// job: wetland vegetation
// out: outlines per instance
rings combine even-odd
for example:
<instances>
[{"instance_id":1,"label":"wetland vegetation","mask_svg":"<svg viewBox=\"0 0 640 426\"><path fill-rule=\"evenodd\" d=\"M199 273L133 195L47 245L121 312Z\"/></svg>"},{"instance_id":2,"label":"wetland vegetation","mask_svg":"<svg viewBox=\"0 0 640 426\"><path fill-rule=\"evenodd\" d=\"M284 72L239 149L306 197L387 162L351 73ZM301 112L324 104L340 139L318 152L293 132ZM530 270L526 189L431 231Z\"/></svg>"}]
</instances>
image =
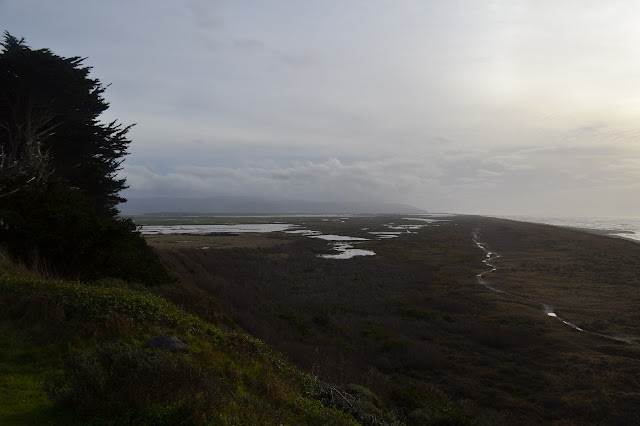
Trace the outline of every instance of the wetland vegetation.
<instances>
[{"instance_id":1,"label":"wetland vegetation","mask_svg":"<svg viewBox=\"0 0 640 426\"><path fill-rule=\"evenodd\" d=\"M376 255L340 260L319 258L330 249L324 241L293 234L273 233L254 237L256 242L225 249L205 249L159 246L157 250L166 265L184 282L202 289L218 300L222 310L246 331L275 347L302 369L330 382L365 386L377 394L404 422L416 424L443 416L452 422L491 423L509 422L626 423L633 417L633 407L640 401L638 368L640 364L640 347L579 332L546 315L538 304L492 291L478 284L477 275L489 268L482 262L486 254L473 243L474 232L499 257L492 262L499 268L484 278L493 286L527 298L549 302L561 316L588 330L639 341L640 246L633 242L561 228L471 216L455 216L392 239L372 239L358 243L357 248L375 251ZM299 217L297 224L323 233L372 238L370 232L384 232L392 222L397 226L417 223L403 217L349 217L345 220ZM432 401L447 401L436 409Z\"/></svg>"}]
</instances>

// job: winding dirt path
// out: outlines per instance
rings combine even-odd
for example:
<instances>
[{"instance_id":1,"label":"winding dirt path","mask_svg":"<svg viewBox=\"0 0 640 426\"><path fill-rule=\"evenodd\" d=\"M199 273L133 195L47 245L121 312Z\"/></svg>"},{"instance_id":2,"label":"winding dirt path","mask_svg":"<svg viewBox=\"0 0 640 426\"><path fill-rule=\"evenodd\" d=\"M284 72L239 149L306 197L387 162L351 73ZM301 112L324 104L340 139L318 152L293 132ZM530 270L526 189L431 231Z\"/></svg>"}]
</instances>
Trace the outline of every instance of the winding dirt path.
<instances>
[{"instance_id":1,"label":"winding dirt path","mask_svg":"<svg viewBox=\"0 0 640 426\"><path fill-rule=\"evenodd\" d=\"M583 329L574 323L567 320L555 314L553 305L543 301L529 298L493 287L484 278L486 274L496 271L497 267L491 263L492 260L501 257L498 253L492 252L487 245L479 241L480 232L477 228L473 233L473 241L477 247L485 252L485 258L482 262L492 269L477 274L478 282L485 287L494 292L502 294L527 302L529 304L538 305L542 308L542 312L548 316L556 319L575 330L607 339L632 345L640 346L640 343L623 337L608 335Z\"/></svg>"}]
</instances>

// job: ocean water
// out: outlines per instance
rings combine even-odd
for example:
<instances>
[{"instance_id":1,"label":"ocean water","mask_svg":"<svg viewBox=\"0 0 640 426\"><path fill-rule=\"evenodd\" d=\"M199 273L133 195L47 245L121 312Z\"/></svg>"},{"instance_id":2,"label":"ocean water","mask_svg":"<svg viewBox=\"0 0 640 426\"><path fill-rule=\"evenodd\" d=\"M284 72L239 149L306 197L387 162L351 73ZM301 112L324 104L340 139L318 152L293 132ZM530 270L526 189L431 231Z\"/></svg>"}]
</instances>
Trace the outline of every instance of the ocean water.
<instances>
[{"instance_id":1,"label":"ocean water","mask_svg":"<svg viewBox=\"0 0 640 426\"><path fill-rule=\"evenodd\" d=\"M237 224L231 225L203 224L189 225L191 224L175 225L142 225L140 228L142 234L190 234L199 235L218 232L227 233L256 233L279 232L288 230L297 226L297 225L282 223L266 223L262 224Z\"/></svg>"},{"instance_id":2,"label":"ocean water","mask_svg":"<svg viewBox=\"0 0 640 426\"><path fill-rule=\"evenodd\" d=\"M623 218L601 217L556 217L534 216L494 216L496 217L526 222L538 223L597 231L611 235L640 242L640 218Z\"/></svg>"}]
</instances>

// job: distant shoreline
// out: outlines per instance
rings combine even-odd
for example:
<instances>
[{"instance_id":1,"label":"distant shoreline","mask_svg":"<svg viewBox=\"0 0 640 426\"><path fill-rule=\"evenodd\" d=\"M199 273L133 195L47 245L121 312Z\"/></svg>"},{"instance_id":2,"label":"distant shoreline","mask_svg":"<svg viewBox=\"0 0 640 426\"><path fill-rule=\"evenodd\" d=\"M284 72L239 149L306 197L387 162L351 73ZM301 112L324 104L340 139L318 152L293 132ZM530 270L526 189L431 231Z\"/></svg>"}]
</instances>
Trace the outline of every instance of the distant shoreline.
<instances>
[{"instance_id":1,"label":"distant shoreline","mask_svg":"<svg viewBox=\"0 0 640 426\"><path fill-rule=\"evenodd\" d=\"M627 240L640 243L640 219L634 218L575 217L577 218L566 217L504 216L485 216L500 219L511 220L524 223L530 223L546 225L590 233L592 234Z\"/></svg>"}]
</instances>

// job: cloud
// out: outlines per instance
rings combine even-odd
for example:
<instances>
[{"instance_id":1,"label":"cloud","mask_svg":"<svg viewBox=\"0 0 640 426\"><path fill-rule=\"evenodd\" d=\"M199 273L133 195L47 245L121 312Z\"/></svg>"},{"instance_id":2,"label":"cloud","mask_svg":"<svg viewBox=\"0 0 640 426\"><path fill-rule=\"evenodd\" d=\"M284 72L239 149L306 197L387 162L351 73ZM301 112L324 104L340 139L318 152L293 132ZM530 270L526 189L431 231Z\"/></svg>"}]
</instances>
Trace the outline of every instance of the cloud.
<instances>
[{"instance_id":1,"label":"cloud","mask_svg":"<svg viewBox=\"0 0 640 426\"><path fill-rule=\"evenodd\" d=\"M235 46L241 49L252 50L268 50L266 44L259 40L251 38L240 38L234 40L233 43Z\"/></svg>"},{"instance_id":2,"label":"cloud","mask_svg":"<svg viewBox=\"0 0 640 426\"><path fill-rule=\"evenodd\" d=\"M482 177L491 178L502 176L504 175L504 172L500 172L484 169L479 169L477 172L478 176Z\"/></svg>"},{"instance_id":3,"label":"cloud","mask_svg":"<svg viewBox=\"0 0 640 426\"><path fill-rule=\"evenodd\" d=\"M236 38L232 41L232 45L238 49L251 53L265 53L271 58L279 62L295 67L304 67L312 64L313 62L310 56L287 52L269 46L268 44L261 40L253 38Z\"/></svg>"},{"instance_id":4,"label":"cloud","mask_svg":"<svg viewBox=\"0 0 640 426\"><path fill-rule=\"evenodd\" d=\"M143 196L181 194L192 196L232 195L265 196L276 199L388 201L409 203L422 208L474 213L527 213L526 209L563 208L570 211L579 198L591 191L600 195L604 189L633 184L640 179L640 158L631 148L604 144L594 145L588 140L584 145L555 143L544 146L471 148L448 137L451 143L430 144L421 150L393 152L372 147L369 157L329 157L304 160L310 149L295 150L297 159L290 158L292 148L284 146L277 150L253 152L234 166L221 164L214 166L186 164L181 165L169 164L164 172L155 172L150 168L125 164L123 175L127 176L131 188L125 196ZM206 149L199 148L203 158L207 158Z\"/></svg>"},{"instance_id":5,"label":"cloud","mask_svg":"<svg viewBox=\"0 0 640 426\"><path fill-rule=\"evenodd\" d=\"M224 25L224 20L215 13L216 7L216 1L209 0L205 1L201 0L190 0L185 3L185 6L190 13L193 20L198 28L203 31L216 30L222 28Z\"/></svg>"},{"instance_id":6,"label":"cloud","mask_svg":"<svg viewBox=\"0 0 640 426\"><path fill-rule=\"evenodd\" d=\"M102 118L138 124L130 133L133 142L122 172L131 186L126 195L261 195L277 198L327 199L390 199L429 208L480 213L548 208L574 210L574 206L590 206L597 215L599 197L626 206L639 178L640 103L637 47L640 43L636 20L640 6L630 2L592 4L584 8L576 2L400 2L392 9L383 1L357 2L242 2L207 0L123 2L118 8L97 2L25 0L1 3L0 24L35 48L47 47L60 54L88 56L93 76L113 85L105 92L111 107Z\"/></svg>"},{"instance_id":7,"label":"cloud","mask_svg":"<svg viewBox=\"0 0 640 426\"><path fill-rule=\"evenodd\" d=\"M322 162L298 162L285 167L280 166L275 162L262 162L262 166L255 163L240 168L218 167L177 166L165 173L157 173L142 165L124 165L121 175L126 177L129 185L126 196L132 197L169 195L177 193L192 196L233 195L254 196L263 196L267 193L271 198L340 201L360 201L383 200L398 201L406 197L411 197L415 191L424 190L434 183L434 178L424 171L424 164L407 161L394 161L357 162L347 165L335 157Z\"/></svg>"}]
</instances>

